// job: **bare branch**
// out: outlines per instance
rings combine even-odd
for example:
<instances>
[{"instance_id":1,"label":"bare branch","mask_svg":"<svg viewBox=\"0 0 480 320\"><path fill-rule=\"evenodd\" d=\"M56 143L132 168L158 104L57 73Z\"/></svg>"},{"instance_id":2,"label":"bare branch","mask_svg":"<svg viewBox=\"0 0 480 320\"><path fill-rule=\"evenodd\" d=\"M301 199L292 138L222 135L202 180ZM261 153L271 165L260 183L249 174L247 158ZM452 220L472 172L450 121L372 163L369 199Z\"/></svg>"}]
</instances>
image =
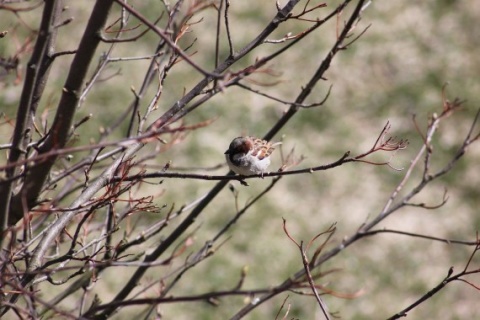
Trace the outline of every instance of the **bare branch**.
<instances>
[{"instance_id":1,"label":"bare branch","mask_svg":"<svg viewBox=\"0 0 480 320\"><path fill-rule=\"evenodd\" d=\"M39 100L43 93L47 81L50 64L49 54L53 53L53 49L55 44L57 29L53 27L59 18L60 10L60 2L56 0L52 0L46 2L43 12L39 35L29 62L30 67L28 69L18 109L13 137L7 164L14 164L26 157L27 150L27 146L31 141L33 115L35 115ZM18 212L18 207L10 204L13 197L13 191L16 186L11 178L18 174L19 168L14 166L7 169L6 173L7 183L0 187L0 196L3 200L0 203L0 231L3 233L7 228L10 220L14 215L16 219L23 216L23 212ZM25 10L30 11L42 3L41 2ZM43 182L43 181L36 182L37 186ZM2 5L3 9L8 8Z\"/></svg>"},{"instance_id":2,"label":"bare branch","mask_svg":"<svg viewBox=\"0 0 480 320\"><path fill-rule=\"evenodd\" d=\"M388 319L391 320L402 318L407 316L407 313L419 305L432 297L436 294L448 284L453 281L461 281L466 283L478 290L480 290L480 287L472 284L461 277L470 274L475 274L480 273L480 269L475 270L471 271L467 271L468 266L472 258L480 249L480 243L477 239L477 244L464 270L454 275L453 275L454 267L449 268L447 276L435 287L429 291L419 299L409 306Z\"/></svg>"},{"instance_id":3,"label":"bare branch","mask_svg":"<svg viewBox=\"0 0 480 320\"><path fill-rule=\"evenodd\" d=\"M214 73L209 72L202 68L197 64L181 49L178 46L175 42L171 40L169 36L162 31L152 23L151 23L141 14L132 7L126 3L122 1L118 0L113 0L118 4L124 8L143 23L149 27L149 29L153 31L162 38L162 40L166 42L182 59L186 61L195 69L204 75L209 77L222 79L224 77L220 74L214 72Z\"/></svg>"}]
</instances>

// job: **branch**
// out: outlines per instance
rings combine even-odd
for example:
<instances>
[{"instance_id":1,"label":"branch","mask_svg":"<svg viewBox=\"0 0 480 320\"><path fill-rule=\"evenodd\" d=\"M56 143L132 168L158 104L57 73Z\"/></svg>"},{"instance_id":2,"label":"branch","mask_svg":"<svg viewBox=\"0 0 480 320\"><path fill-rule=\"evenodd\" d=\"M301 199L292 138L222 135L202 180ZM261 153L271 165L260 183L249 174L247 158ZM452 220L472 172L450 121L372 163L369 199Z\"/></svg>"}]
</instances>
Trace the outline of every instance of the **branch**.
<instances>
[{"instance_id":1,"label":"branch","mask_svg":"<svg viewBox=\"0 0 480 320\"><path fill-rule=\"evenodd\" d=\"M476 246L478 244L477 241L470 241L460 240L448 239L431 236L420 234L403 231L399 230L384 229L381 229L377 230L372 230L365 232L361 233L361 237L366 237L376 235L376 234L387 233L403 235L429 240L437 241L442 242L448 244L458 244L471 246L474 245Z\"/></svg>"},{"instance_id":2,"label":"branch","mask_svg":"<svg viewBox=\"0 0 480 320\"><path fill-rule=\"evenodd\" d=\"M454 110L458 109L458 103L454 103L445 108L441 114L432 118L429 127L426 141L411 164L404 177L392 194L388 200L385 206L377 216L372 221L361 226L358 231L349 237L347 237L338 245L320 256L316 259L314 264L309 267L312 269L318 267L334 257L351 245L366 235L370 235L369 231L380 222L394 212L407 205L410 199L421 191L432 181L450 171L453 167L464 154L467 148L472 142L471 134L475 127L479 118L480 110L475 118L463 143L459 150L445 167L433 174L429 174L421 180L417 186L415 187L393 206L393 203L399 193L403 188L411 173L421 157L426 151L428 141L431 141L432 136L441 121ZM250 304L241 309L232 319L239 319L264 302L293 286L298 279L302 279L307 274L303 268L276 287L276 292L266 294L256 300L255 304ZM439 241L448 242L443 239L435 238L427 236L413 235L419 237ZM452 243L465 244L471 245L471 242L452 241ZM480 270L470 271L477 274ZM428 166L428 162L424 162L424 167ZM372 231L373 234L381 232ZM445 285L442 285L435 293Z\"/></svg>"},{"instance_id":3,"label":"branch","mask_svg":"<svg viewBox=\"0 0 480 320\"><path fill-rule=\"evenodd\" d=\"M315 167L295 170L272 172L247 176L235 175L220 175L216 176L212 175L190 174L176 173L171 173L160 171L160 172L141 174L134 175L124 178L114 177L112 181L115 182L122 180L123 181L132 181L150 178L169 178L192 179L216 181L228 181L233 180L242 181L249 179L267 177L278 177L288 175L311 173L318 171L322 171L336 167L349 162L356 162L355 158L348 158L349 152L346 152L340 159L332 163Z\"/></svg>"},{"instance_id":4,"label":"branch","mask_svg":"<svg viewBox=\"0 0 480 320\"><path fill-rule=\"evenodd\" d=\"M37 107L47 82L50 64L50 60L49 55L53 53L58 28L54 27L60 15L61 5L60 1L55 0L45 1L41 24L36 43L29 62L17 113L15 127L13 134L12 143L8 159L7 164L14 164L26 157L27 153L27 146L30 142L32 133L33 116L35 115ZM11 203L15 181L12 177L16 176L21 169L14 166L6 170L6 177L7 183L0 187L0 226L1 234L7 229L10 218L9 215L16 216L16 219L23 217L23 211ZM24 193L23 189L20 194Z\"/></svg>"},{"instance_id":5,"label":"branch","mask_svg":"<svg viewBox=\"0 0 480 320\"><path fill-rule=\"evenodd\" d=\"M73 121L79 97L88 68L92 60L100 40L96 35L102 28L107 18L109 10L112 4L112 0L102 1L98 0L95 5L92 14L70 68L57 109L52 127L46 139L38 148L39 154L47 153L55 149L63 148L66 144ZM37 163L32 167L27 170L25 181L22 190L12 200L12 204L11 213L17 220L23 217L23 212L34 205L51 170L57 158L56 156L50 156L42 162ZM26 200L27 208L23 208Z\"/></svg>"},{"instance_id":6,"label":"branch","mask_svg":"<svg viewBox=\"0 0 480 320\"><path fill-rule=\"evenodd\" d=\"M127 3L120 0L113 0L118 4L129 12L143 23L149 27L149 29L153 31L163 39L178 55L195 69L205 76L219 79L223 78L223 75L214 72L212 73L207 71L196 64L175 42L170 39L170 37L161 30L153 23L147 20L142 14L137 11Z\"/></svg>"},{"instance_id":7,"label":"branch","mask_svg":"<svg viewBox=\"0 0 480 320\"><path fill-rule=\"evenodd\" d=\"M222 72L232 65L231 64L237 61L262 42L265 37L276 29L286 15L296 4L299 0L291 0L276 16L267 27L263 30L261 34L238 53L228 59L217 68L214 73ZM51 243L72 218L76 215L77 211L70 211L63 215L52 225L44 236L35 250L29 270L33 270L41 266L41 261L43 256ZM222 181L211 192L199 205L191 214L157 249L152 255L146 258L154 260L169 247L169 246L194 220L195 216L199 214L210 201L223 187L227 183ZM162 128L167 122L205 87L212 79L210 78L205 78L180 100L176 103L161 117L151 125L149 129L155 132L158 128ZM93 183L88 187L76 201L70 206L75 208L90 198L101 188L106 185L109 180L122 160L117 160ZM139 142L132 145L126 150L122 159L127 159L133 156L144 144ZM146 268L139 268L130 281L136 283L136 279L142 276ZM125 289L119 293L118 297L126 295L133 288L133 284L127 283ZM34 278L34 274L26 276L23 280L24 286ZM102 8L106 8L103 0L101 5L97 2ZM78 50L76 57L80 55L80 50Z\"/></svg>"},{"instance_id":8,"label":"branch","mask_svg":"<svg viewBox=\"0 0 480 320\"><path fill-rule=\"evenodd\" d=\"M465 267L465 269L455 275L452 275L454 270L453 266L449 269L446 277L435 287L429 291L419 299L406 308L388 319L389 320L393 320L408 316L407 313L419 305L432 297L445 287L448 284L453 281L461 281L466 283L470 285L476 289L476 290L480 291L480 287L476 286L462 278L466 275L472 274L476 274L480 273L480 269L469 271L467 269L472 259L476 252L480 250L480 240L477 239L477 244L470 257Z\"/></svg>"},{"instance_id":9,"label":"branch","mask_svg":"<svg viewBox=\"0 0 480 320\"><path fill-rule=\"evenodd\" d=\"M300 242L300 244L290 235L286 227L286 220L282 218L283 220L283 227L284 231L289 239L296 245L299 250L301 254L302 260L309 285L321 309L325 319L330 320L329 313L327 307L321 298L317 290L312 277L310 269L310 264L307 257L306 252L303 248L303 241ZM317 239L322 233L314 238L308 243L307 250L316 238Z\"/></svg>"},{"instance_id":10,"label":"branch","mask_svg":"<svg viewBox=\"0 0 480 320\"><path fill-rule=\"evenodd\" d=\"M227 183L227 181L220 181L197 206L182 222L152 253L145 258L144 262L150 262L155 260L194 222L196 218L210 202L223 188ZM276 29L283 19L293 8L300 0L290 0L281 11L279 11L275 17L266 28L262 31L260 35L239 52L230 57L223 63L215 69L214 73L219 73L224 71L233 63L238 60L260 44L272 32ZM155 130L162 127L169 121L190 101L203 90L203 89L212 79L206 78L198 84L172 107L161 117L150 126L148 130ZM121 301L125 299L148 268L140 266L137 270L114 299L113 302ZM113 305L102 312L101 317L107 317L116 310L117 307ZM136 148L130 148L134 154L138 149Z\"/></svg>"}]
</instances>

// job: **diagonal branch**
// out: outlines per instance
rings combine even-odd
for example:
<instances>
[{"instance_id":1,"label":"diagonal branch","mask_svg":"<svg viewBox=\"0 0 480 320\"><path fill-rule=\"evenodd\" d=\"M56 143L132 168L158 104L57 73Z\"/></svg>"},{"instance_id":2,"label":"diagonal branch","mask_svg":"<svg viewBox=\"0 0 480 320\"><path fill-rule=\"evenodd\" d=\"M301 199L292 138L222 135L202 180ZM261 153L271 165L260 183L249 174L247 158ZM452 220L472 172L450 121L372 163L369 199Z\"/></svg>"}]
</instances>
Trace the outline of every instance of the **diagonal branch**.
<instances>
[{"instance_id":1,"label":"diagonal branch","mask_svg":"<svg viewBox=\"0 0 480 320\"><path fill-rule=\"evenodd\" d=\"M46 139L38 148L38 154L49 153L51 150L64 147L67 141L73 121L77 105L87 71L95 53L100 39L97 35L101 30L105 23L113 0L99 1L96 3L78 49L72 62L68 76L62 91L62 95L58 104L57 110L53 124ZM23 188L12 200L12 208L11 213L17 222L23 216L23 212L34 206L51 169L58 157L52 156L44 160L36 163L30 168L28 168ZM26 200L27 208L23 207Z\"/></svg>"},{"instance_id":2,"label":"diagonal branch","mask_svg":"<svg viewBox=\"0 0 480 320\"><path fill-rule=\"evenodd\" d=\"M71 74L75 73L82 76L73 80L71 75L67 80L67 84L59 104L65 113L59 111L57 115L63 114L66 118L56 117L51 133L42 148L61 146L60 142L65 142L57 135L62 132L67 134L78 97L74 92L80 92L80 88L89 60L80 59L79 57L87 58L94 53L90 51L99 41L99 37L94 37L95 31L99 32L112 1L97 1L93 14L73 63ZM22 283L26 287L35 277L34 270L41 267L43 258L50 245L63 229L79 211L73 210L61 215L49 228L40 241L33 254L29 268L30 273L23 278ZM282 10L278 12L265 29L253 40L237 53L230 57L214 70L213 74L218 74L226 70L234 63L239 60L256 47L261 44L268 35L275 30L300 0L290 0ZM70 207L78 207L88 200L99 190L109 182L118 167L124 159L129 159L144 146L144 142L136 142L128 147L123 156L116 160L97 180L93 181L73 203ZM159 257L170 245L174 241L192 224L196 217L224 186L228 181L221 181L200 203L184 221L151 255L147 256L147 261L152 261ZM209 84L214 78L206 77L181 99L174 104L168 111L150 126L148 130L154 132L165 125ZM128 295L139 279L148 268L141 266L119 294L116 299L122 299ZM54 159L49 159L41 164L44 175L42 177L37 166L35 173L39 178L44 179L49 169L53 164ZM85 42L92 41L92 37L95 41L85 48L81 45ZM86 65L79 66L75 63L82 60ZM103 314L109 314L115 310L109 308ZM15 296L10 301L15 301Z\"/></svg>"}]
</instances>

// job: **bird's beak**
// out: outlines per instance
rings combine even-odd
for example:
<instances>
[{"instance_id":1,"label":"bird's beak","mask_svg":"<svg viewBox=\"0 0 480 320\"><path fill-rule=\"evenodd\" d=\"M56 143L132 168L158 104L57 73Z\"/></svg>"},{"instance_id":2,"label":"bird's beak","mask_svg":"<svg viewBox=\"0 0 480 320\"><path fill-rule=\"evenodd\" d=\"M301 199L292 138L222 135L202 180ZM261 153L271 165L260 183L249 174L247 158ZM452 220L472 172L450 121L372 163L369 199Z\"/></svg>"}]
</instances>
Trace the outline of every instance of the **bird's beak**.
<instances>
[{"instance_id":1,"label":"bird's beak","mask_svg":"<svg viewBox=\"0 0 480 320\"><path fill-rule=\"evenodd\" d=\"M230 150L229 149L225 151L224 154L230 154Z\"/></svg>"}]
</instances>

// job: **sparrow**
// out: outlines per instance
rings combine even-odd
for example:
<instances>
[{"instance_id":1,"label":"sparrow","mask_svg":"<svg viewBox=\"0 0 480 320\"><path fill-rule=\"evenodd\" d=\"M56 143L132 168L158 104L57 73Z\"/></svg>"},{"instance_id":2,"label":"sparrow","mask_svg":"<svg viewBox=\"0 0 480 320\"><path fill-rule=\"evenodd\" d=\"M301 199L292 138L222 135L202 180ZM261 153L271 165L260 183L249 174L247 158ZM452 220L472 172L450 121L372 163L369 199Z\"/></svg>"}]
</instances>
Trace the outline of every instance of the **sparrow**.
<instances>
[{"instance_id":1,"label":"sparrow","mask_svg":"<svg viewBox=\"0 0 480 320\"><path fill-rule=\"evenodd\" d=\"M238 137L232 140L228 149L225 151L226 161L231 170L240 175L248 176L258 174L264 174L267 168L270 164L270 156L274 150L274 147L281 144L281 142L273 143L251 136L247 136L243 137Z\"/></svg>"}]
</instances>

